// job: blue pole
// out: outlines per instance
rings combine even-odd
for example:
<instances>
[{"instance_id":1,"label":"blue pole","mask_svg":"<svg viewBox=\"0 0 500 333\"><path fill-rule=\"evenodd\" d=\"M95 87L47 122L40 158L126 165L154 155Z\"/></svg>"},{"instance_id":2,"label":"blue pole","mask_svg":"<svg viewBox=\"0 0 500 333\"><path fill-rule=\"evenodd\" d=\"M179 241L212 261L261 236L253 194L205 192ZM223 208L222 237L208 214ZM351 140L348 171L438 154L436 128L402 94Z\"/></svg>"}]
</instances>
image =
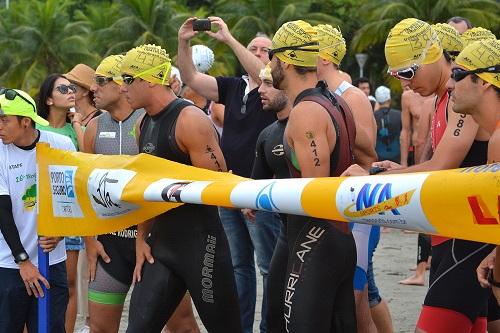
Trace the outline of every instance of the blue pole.
<instances>
[{"instance_id":1,"label":"blue pole","mask_svg":"<svg viewBox=\"0 0 500 333\"><path fill-rule=\"evenodd\" d=\"M40 283L42 287L45 296L38 299L38 333L49 333L50 321L50 292L46 288L44 284ZM38 247L38 268L41 275L45 277L49 282L49 253L45 253L39 245Z\"/></svg>"}]
</instances>

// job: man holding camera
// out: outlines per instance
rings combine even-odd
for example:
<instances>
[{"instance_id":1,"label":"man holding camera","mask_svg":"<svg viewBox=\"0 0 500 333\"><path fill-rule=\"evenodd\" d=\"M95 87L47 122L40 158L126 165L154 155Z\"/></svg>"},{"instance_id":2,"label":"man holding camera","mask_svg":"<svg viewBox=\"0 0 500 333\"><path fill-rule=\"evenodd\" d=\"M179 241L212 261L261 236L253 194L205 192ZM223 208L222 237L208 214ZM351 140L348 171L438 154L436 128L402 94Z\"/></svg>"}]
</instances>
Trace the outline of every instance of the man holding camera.
<instances>
[{"instance_id":1,"label":"man holding camera","mask_svg":"<svg viewBox=\"0 0 500 333\"><path fill-rule=\"evenodd\" d=\"M210 24L190 17L181 27L178 36L179 40L177 61L184 83L206 99L225 105L223 132L221 139L221 148L229 170L240 176L250 177L254 155L254 149L259 133L276 119L276 114L262 111L262 103L257 89L261 81L259 77L260 72L269 61L267 54L272 42L266 37L255 37L246 48L233 37L224 21L218 17L208 17ZM219 208L220 218L229 241L238 294L244 333L252 333L256 298L256 279L254 257L254 249L257 256L257 262L264 280L264 299L266 299L266 291L268 268L280 229L280 221L270 213L259 214L259 218L253 222L246 219L240 210ZM190 40L199 33L196 29L201 29L210 36L228 45L233 51L248 75L241 77L215 77L195 71L191 58ZM261 333L266 331L266 323L261 321ZM266 302L263 302L262 317L265 318ZM219 31L213 32L208 29L215 25Z\"/></svg>"}]
</instances>

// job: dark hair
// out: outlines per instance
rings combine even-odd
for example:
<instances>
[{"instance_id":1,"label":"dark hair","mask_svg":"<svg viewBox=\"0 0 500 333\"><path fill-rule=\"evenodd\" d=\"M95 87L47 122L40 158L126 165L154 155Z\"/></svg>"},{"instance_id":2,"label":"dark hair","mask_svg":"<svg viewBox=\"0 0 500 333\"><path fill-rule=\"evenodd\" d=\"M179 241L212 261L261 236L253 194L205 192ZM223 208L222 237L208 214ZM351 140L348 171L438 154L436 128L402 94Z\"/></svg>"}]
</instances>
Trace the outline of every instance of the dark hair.
<instances>
[{"instance_id":1,"label":"dark hair","mask_svg":"<svg viewBox=\"0 0 500 333\"><path fill-rule=\"evenodd\" d=\"M55 73L49 75L43 82L39 90L37 102L37 111L38 115L47 120L49 113L49 107L47 104L47 99L52 96L52 92L54 88L55 81L59 78L66 78L61 74Z\"/></svg>"},{"instance_id":2,"label":"dark hair","mask_svg":"<svg viewBox=\"0 0 500 333\"><path fill-rule=\"evenodd\" d=\"M309 67L297 66L293 65L294 68L297 74L302 75L304 75L308 73L315 72L317 71L317 68L315 67Z\"/></svg>"},{"instance_id":3,"label":"dark hair","mask_svg":"<svg viewBox=\"0 0 500 333\"><path fill-rule=\"evenodd\" d=\"M16 117L18 121L19 124L21 124L22 119L26 118L30 119L31 126L32 128L36 128L35 122L30 118L28 117L16 115Z\"/></svg>"},{"instance_id":4,"label":"dark hair","mask_svg":"<svg viewBox=\"0 0 500 333\"><path fill-rule=\"evenodd\" d=\"M480 78L477 74L471 74L471 80L473 83L477 83ZM500 88L492 84L493 89L494 89L497 94L498 97L500 97Z\"/></svg>"},{"instance_id":5,"label":"dark hair","mask_svg":"<svg viewBox=\"0 0 500 333\"><path fill-rule=\"evenodd\" d=\"M447 20L447 23L453 22L459 24L457 23L465 22L468 29L471 29L473 26L471 22L466 18L458 16L455 16Z\"/></svg>"},{"instance_id":6,"label":"dark hair","mask_svg":"<svg viewBox=\"0 0 500 333\"><path fill-rule=\"evenodd\" d=\"M370 86L371 89L371 84L368 78L364 77L360 77L356 79L354 79L352 84L356 87L360 88L359 87L359 85L362 83L368 83Z\"/></svg>"}]
</instances>

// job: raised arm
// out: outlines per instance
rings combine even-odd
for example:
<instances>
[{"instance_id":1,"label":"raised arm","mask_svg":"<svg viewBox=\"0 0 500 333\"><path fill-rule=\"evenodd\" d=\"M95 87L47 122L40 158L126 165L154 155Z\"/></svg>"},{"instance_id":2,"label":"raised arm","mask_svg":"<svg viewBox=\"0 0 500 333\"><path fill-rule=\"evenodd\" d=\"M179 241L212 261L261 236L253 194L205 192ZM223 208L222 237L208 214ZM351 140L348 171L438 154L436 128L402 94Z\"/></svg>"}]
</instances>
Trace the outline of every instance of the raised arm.
<instances>
[{"instance_id":1,"label":"raised arm","mask_svg":"<svg viewBox=\"0 0 500 333\"><path fill-rule=\"evenodd\" d=\"M190 18L179 28L178 39L178 46L177 63L183 82L205 98L214 101L219 101L217 82L215 78L209 75L201 73L196 70L192 60L190 41L198 32L193 30L193 21L197 18Z\"/></svg>"},{"instance_id":2,"label":"raised arm","mask_svg":"<svg viewBox=\"0 0 500 333\"><path fill-rule=\"evenodd\" d=\"M261 81L259 77L260 71L265 67L264 63L260 60L254 55L244 46L237 40L233 37L228 28L225 22L219 17L214 16L209 18L212 24L218 26L218 31L214 33L214 32L207 31L206 33L210 36L228 45L233 51L241 64L251 78L259 85Z\"/></svg>"}]
</instances>

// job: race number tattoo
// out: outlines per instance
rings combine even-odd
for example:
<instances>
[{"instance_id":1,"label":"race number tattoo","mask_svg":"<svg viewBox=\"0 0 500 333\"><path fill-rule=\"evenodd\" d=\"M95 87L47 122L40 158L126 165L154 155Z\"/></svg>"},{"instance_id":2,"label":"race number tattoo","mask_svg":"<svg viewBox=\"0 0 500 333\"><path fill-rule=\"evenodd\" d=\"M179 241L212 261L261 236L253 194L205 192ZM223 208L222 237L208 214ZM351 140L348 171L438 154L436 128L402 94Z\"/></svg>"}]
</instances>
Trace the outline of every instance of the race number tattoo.
<instances>
[{"instance_id":1,"label":"race number tattoo","mask_svg":"<svg viewBox=\"0 0 500 333\"><path fill-rule=\"evenodd\" d=\"M308 130L305 134L307 139L314 139L314 135L313 132L309 131Z\"/></svg>"},{"instance_id":2,"label":"race number tattoo","mask_svg":"<svg viewBox=\"0 0 500 333\"><path fill-rule=\"evenodd\" d=\"M320 161L318 157L317 146L314 140L312 140L310 144L310 145L312 152L314 164L314 166L318 167L321 166L320 163ZM312 133L311 134L312 136Z\"/></svg>"},{"instance_id":3,"label":"race number tattoo","mask_svg":"<svg viewBox=\"0 0 500 333\"><path fill-rule=\"evenodd\" d=\"M465 119L466 115L462 114L461 113L460 118L457 123L456 128L454 131L453 135L457 137L459 136L462 128L463 128L464 124L464 117Z\"/></svg>"},{"instance_id":4,"label":"race number tattoo","mask_svg":"<svg viewBox=\"0 0 500 333\"><path fill-rule=\"evenodd\" d=\"M221 167L221 165L218 160L216 155L214 154L215 150L213 149L208 145L207 145L205 153L210 154L210 158L214 163L217 170L218 171L222 172L223 171Z\"/></svg>"}]
</instances>

